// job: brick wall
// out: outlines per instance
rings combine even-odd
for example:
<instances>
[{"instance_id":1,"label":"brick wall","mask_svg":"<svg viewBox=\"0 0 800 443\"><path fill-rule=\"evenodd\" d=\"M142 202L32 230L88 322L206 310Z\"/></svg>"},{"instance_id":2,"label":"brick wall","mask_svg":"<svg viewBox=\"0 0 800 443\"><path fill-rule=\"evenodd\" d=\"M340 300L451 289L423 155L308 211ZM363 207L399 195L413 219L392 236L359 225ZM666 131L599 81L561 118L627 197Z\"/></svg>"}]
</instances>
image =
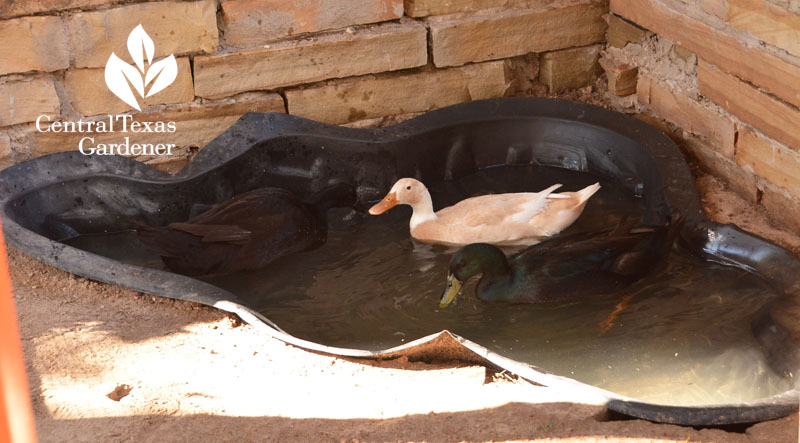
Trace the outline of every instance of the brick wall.
<instances>
[{"instance_id":1,"label":"brick wall","mask_svg":"<svg viewBox=\"0 0 800 443\"><path fill-rule=\"evenodd\" d=\"M608 0L363 0L356 2L349 0L200 0L174 1L112 0L28 0L0 2L0 145L0 168L51 152L77 149L79 141L88 135L97 143L120 143L121 134L104 132L58 133L39 131L35 122L44 115L48 121L100 121L112 114L128 114L137 122L175 121L175 133L129 133L131 143L175 143L174 155L136 158L172 172L186 164L187 158L248 111L285 112L330 123L344 124L401 114L414 114L461 102L523 93L536 87L554 92L587 84L599 75L598 56L606 36ZM126 44L129 33L140 23L154 44L152 63L171 54L176 57L177 77L167 89L139 101L141 112L120 99L105 86L105 66L112 52L128 64L135 65Z\"/></svg>"},{"instance_id":2,"label":"brick wall","mask_svg":"<svg viewBox=\"0 0 800 443\"><path fill-rule=\"evenodd\" d=\"M632 112L648 112L678 127L678 140L684 150L710 172L723 178L735 190L752 203L763 205L776 221L800 233L800 0L610 0L608 44L600 62L609 77L609 89L621 98L616 101L618 108Z\"/></svg>"}]
</instances>

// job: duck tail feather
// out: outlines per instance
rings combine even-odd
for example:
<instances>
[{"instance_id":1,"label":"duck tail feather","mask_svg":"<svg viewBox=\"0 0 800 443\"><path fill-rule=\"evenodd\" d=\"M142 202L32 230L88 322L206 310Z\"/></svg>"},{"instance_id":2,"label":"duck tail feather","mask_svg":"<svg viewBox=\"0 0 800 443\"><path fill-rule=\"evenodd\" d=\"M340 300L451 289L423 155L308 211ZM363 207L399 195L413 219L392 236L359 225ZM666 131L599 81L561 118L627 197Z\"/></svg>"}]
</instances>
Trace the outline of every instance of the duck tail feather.
<instances>
[{"instance_id":1,"label":"duck tail feather","mask_svg":"<svg viewBox=\"0 0 800 443\"><path fill-rule=\"evenodd\" d=\"M586 187L581 190L576 192L578 196L579 200L579 205L585 202L598 191L601 187L598 181L593 184Z\"/></svg>"},{"instance_id":2,"label":"duck tail feather","mask_svg":"<svg viewBox=\"0 0 800 443\"><path fill-rule=\"evenodd\" d=\"M562 186L562 184L555 184L539 192L542 194L547 197L555 197L550 195L554 192L554 191Z\"/></svg>"},{"instance_id":3,"label":"duck tail feather","mask_svg":"<svg viewBox=\"0 0 800 443\"><path fill-rule=\"evenodd\" d=\"M151 252L162 257L174 257L179 256L185 253L189 244L192 243L191 235L161 227L154 227L138 222L136 230L138 240Z\"/></svg>"}]
</instances>

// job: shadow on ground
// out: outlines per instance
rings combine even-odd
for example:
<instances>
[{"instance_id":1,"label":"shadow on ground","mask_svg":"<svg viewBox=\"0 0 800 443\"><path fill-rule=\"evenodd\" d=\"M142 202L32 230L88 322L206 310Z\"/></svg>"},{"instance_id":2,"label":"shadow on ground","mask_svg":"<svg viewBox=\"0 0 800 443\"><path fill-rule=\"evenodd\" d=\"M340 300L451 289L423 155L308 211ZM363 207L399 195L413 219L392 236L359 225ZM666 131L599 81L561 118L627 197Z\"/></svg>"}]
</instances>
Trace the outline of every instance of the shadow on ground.
<instances>
[{"instance_id":1,"label":"shadow on ground","mask_svg":"<svg viewBox=\"0 0 800 443\"><path fill-rule=\"evenodd\" d=\"M606 416L595 407L564 403L533 405L513 403L494 408L456 413L434 413L386 419L350 419L344 420L313 418L299 419L276 417L233 417L198 415L178 417L162 416L141 416L63 420L39 420L40 433L58 437L64 441L152 442L175 441L215 441L219 442L248 441L434 441L441 442L557 439L626 441L630 440L665 441L749 442L757 441L772 442L797 442L797 415L752 426L744 432L734 433L716 429L696 429L669 425L659 425L639 420L621 421L604 421ZM274 398L263 401L281 401Z\"/></svg>"}]
</instances>

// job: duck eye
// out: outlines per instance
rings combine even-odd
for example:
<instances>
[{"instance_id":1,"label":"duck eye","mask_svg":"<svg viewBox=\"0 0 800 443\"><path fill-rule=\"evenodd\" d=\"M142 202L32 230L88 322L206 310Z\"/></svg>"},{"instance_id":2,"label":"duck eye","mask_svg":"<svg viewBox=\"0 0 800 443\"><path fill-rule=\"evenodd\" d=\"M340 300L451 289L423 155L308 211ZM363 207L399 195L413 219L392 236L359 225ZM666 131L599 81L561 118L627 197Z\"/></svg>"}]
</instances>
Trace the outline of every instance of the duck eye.
<instances>
[{"instance_id":1,"label":"duck eye","mask_svg":"<svg viewBox=\"0 0 800 443\"><path fill-rule=\"evenodd\" d=\"M406 190L410 190L411 188L410 184L409 186L406 187Z\"/></svg>"}]
</instances>

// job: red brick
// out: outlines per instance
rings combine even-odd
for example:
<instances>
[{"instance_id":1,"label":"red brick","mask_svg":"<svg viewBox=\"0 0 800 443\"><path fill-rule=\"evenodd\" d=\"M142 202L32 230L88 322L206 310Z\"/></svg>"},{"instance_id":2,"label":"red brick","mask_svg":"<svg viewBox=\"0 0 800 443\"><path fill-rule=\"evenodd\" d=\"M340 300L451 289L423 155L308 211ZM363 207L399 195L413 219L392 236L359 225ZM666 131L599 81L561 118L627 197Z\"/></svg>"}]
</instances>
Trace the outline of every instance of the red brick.
<instances>
[{"instance_id":1,"label":"red brick","mask_svg":"<svg viewBox=\"0 0 800 443\"><path fill-rule=\"evenodd\" d=\"M788 193L776 186L766 184L763 187L763 196L761 202L773 219L782 225L786 226L795 232L800 234L800 197Z\"/></svg>"},{"instance_id":2,"label":"red brick","mask_svg":"<svg viewBox=\"0 0 800 443\"><path fill-rule=\"evenodd\" d=\"M405 14L411 17L418 17L458 13L473 12L484 9L513 6L518 4L531 3L531 0L405 0ZM553 2L553 0L538 0L537 3L544 4L548 4Z\"/></svg>"},{"instance_id":3,"label":"red brick","mask_svg":"<svg viewBox=\"0 0 800 443\"><path fill-rule=\"evenodd\" d=\"M701 167L711 174L723 179L728 186L743 198L752 204L758 203L758 180L753 174L745 170L733 160L720 154L711 146L705 142L695 137L690 137L681 143L682 148L699 163Z\"/></svg>"},{"instance_id":4,"label":"red brick","mask_svg":"<svg viewBox=\"0 0 800 443\"><path fill-rule=\"evenodd\" d=\"M60 112L60 102L53 81L49 79L28 79L30 80L14 81L0 85L0 100L5 106L0 107L0 126L5 126L34 121L41 115L46 115L52 117L58 116Z\"/></svg>"},{"instance_id":5,"label":"red brick","mask_svg":"<svg viewBox=\"0 0 800 443\"><path fill-rule=\"evenodd\" d=\"M751 167L755 173L771 182L788 190L796 196L800 196L800 153L799 153L779 144L775 143L751 130L744 128L739 133L736 148L736 160L739 164Z\"/></svg>"},{"instance_id":6,"label":"red brick","mask_svg":"<svg viewBox=\"0 0 800 443\"><path fill-rule=\"evenodd\" d=\"M129 111L133 108L114 95L105 85L104 68L91 68L87 69L73 69L66 72L64 84L75 109L85 116L91 116L101 114L116 114ZM143 99L134 92L139 104L143 108L148 105L188 102L194 101L194 95L191 68L187 57L177 58L178 74L174 82L165 89L147 98Z\"/></svg>"},{"instance_id":7,"label":"red brick","mask_svg":"<svg viewBox=\"0 0 800 443\"><path fill-rule=\"evenodd\" d=\"M637 88L638 101L661 116L687 131L707 138L715 149L722 154L732 159L734 154L734 142L736 131L735 123L729 118L707 107L678 91L673 90L663 83L657 81L648 76L640 75Z\"/></svg>"},{"instance_id":8,"label":"red brick","mask_svg":"<svg viewBox=\"0 0 800 443\"><path fill-rule=\"evenodd\" d=\"M608 19L608 27L607 36L608 44L614 47L623 48L629 43L641 43L647 36L649 32L630 23L613 14L609 14Z\"/></svg>"},{"instance_id":9,"label":"red brick","mask_svg":"<svg viewBox=\"0 0 800 443\"><path fill-rule=\"evenodd\" d=\"M756 128L770 137L795 149L800 151L800 110L756 89L750 85L726 73L700 59L698 66L699 87L702 94L722 106L745 122Z\"/></svg>"},{"instance_id":10,"label":"red brick","mask_svg":"<svg viewBox=\"0 0 800 443\"><path fill-rule=\"evenodd\" d=\"M638 71L638 67L629 65L610 58L602 58L598 61L606 73L609 91L618 96L626 96L635 93L637 88Z\"/></svg>"},{"instance_id":11,"label":"red brick","mask_svg":"<svg viewBox=\"0 0 800 443\"><path fill-rule=\"evenodd\" d=\"M606 5L597 2L565 3L561 2L550 6L537 6L526 9L494 9L466 15L432 17L429 21L434 65L438 67L462 65L466 63L506 58L533 52L542 52L587 45L604 41L607 26L602 17L606 12Z\"/></svg>"},{"instance_id":12,"label":"red brick","mask_svg":"<svg viewBox=\"0 0 800 443\"><path fill-rule=\"evenodd\" d=\"M324 122L338 124L384 116L427 111L462 102L503 96L507 86L504 71L504 62L497 61L457 68L434 70L411 74L391 76L379 79L369 78L360 78L332 85L296 90L286 91L289 113ZM424 93L410 94L411 90L424 91Z\"/></svg>"},{"instance_id":13,"label":"red brick","mask_svg":"<svg viewBox=\"0 0 800 443\"><path fill-rule=\"evenodd\" d=\"M559 93L566 89L572 89L582 87L589 84L600 75L601 71L598 60L601 47L596 45L561 50L543 53L540 58L540 68L539 77L541 82L546 85L551 93Z\"/></svg>"},{"instance_id":14,"label":"red brick","mask_svg":"<svg viewBox=\"0 0 800 443\"><path fill-rule=\"evenodd\" d=\"M43 13L65 10L80 8L88 8L116 2L117 0L5 0L0 3L0 18L4 18L22 16L45 12Z\"/></svg>"},{"instance_id":15,"label":"red brick","mask_svg":"<svg viewBox=\"0 0 800 443\"><path fill-rule=\"evenodd\" d=\"M683 143L684 140L682 131L673 124L665 120L664 119L648 113L638 113L633 115L633 117L659 130L669 137L674 143L679 144Z\"/></svg>"},{"instance_id":16,"label":"red brick","mask_svg":"<svg viewBox=\"0 0 800 443\"><path fill-rule=\"evenodd\" d=\"M153 41L155 48L154 60L172 54L176 56L189 53L210 53L216 51L218 44L218 33L216 19L216 8L213 0L200 1L144 3L91 12L76 13L66 21L70 34L76 67L104 67L112 52L128 63L132 62L127 47L127 39L132 30L140 24Z\"/></svg>"},{"instance_id":17,"label":"red brick","mask_svg":"<svg viewBox=\"0 0 800 443\"><path fill-rule=\"evenodd\" d=\"M728 8L728 0L701 0L701 6L703 10L707 13L712 15L722 20L726 19Z\"/></svg>"},{"instance_id":18,"label":"red brick","mask_svg":"<svg viewBox=\"0 0 800 443\"><path fill-rule=\"evenodd\" d=\"M351 0L319 0L303 2L297 2L293 0L233 0L222 3L222 20L225 38L230 43L235 45L262 42L289 35L348 27L349 26L386 21L400 18L403 14L403 0L361 0L356 7Z\"/></svg>"},{"instance_id":19,"label":"red brick","mask_svg":"<svg viewBox=\"0 0 800 443\"><path fill-rule=\"evenodd\" d=\"M703 169L711 174L721 178L736 192L750 203L754 204L758 203L758 180L754 174L745 170L732 159L721 154L704 140L698 137L690 135L686 138L676 132L671 124L662 119L643 113L634 115L634 117L658 129L679 145L684 154L699 164Z\"/></svg>"},{"instance_id":20,"label":"red brick","mask_svg":"<svg viewBox=\"0 0 800 443\"><path fill-rule=\"evenodd\" d=\"M654 0L610 0L610 10L680 45L723 70L761 87L795 106L800 106L800 67L790 63L756 47L749 47L736 38L697 20L677 12Z\"/></svg>"},{"instance_id":21,"label":"red brick","mask_svg":"<svg viewBox=\"0 0 800 443\"><path fill-rule=\"evenodd\" d=\"M48 72L67 68L69 64L69 50L60 17L51 17L29 17L0 21L0 75L33 71L41 71Z\"/></svg>"},{"instance_id":22,"label":"red brick","mask_svg":"<svg viewBox=\"0 0 800 443\"><path fill-rule=\"evenodd\" d=\"M344 33L321 36L297 42L285 42L262 49L212 56L199 56L194 58L195 94L201 97L223 97L246 91L257 90L272 90L281 87L337 78L404 69L425 65L427 61L426 29L417 23L403 24L385 24L370 29L358 30L352 34Z\"/></svg>"},{"instance_id":23,"label":"red brick","mask_svg":"<svg viewBox=\"0 0 800 443\"><path fill-rule=\"evenodd\" d=\"M760 0L728 0L730 6L727 12L726 21L735 28L752 35L763 41L785 50L791 54L800 56L800 14L789 13L785 8Z\"/></svg>"}]
</instances>

